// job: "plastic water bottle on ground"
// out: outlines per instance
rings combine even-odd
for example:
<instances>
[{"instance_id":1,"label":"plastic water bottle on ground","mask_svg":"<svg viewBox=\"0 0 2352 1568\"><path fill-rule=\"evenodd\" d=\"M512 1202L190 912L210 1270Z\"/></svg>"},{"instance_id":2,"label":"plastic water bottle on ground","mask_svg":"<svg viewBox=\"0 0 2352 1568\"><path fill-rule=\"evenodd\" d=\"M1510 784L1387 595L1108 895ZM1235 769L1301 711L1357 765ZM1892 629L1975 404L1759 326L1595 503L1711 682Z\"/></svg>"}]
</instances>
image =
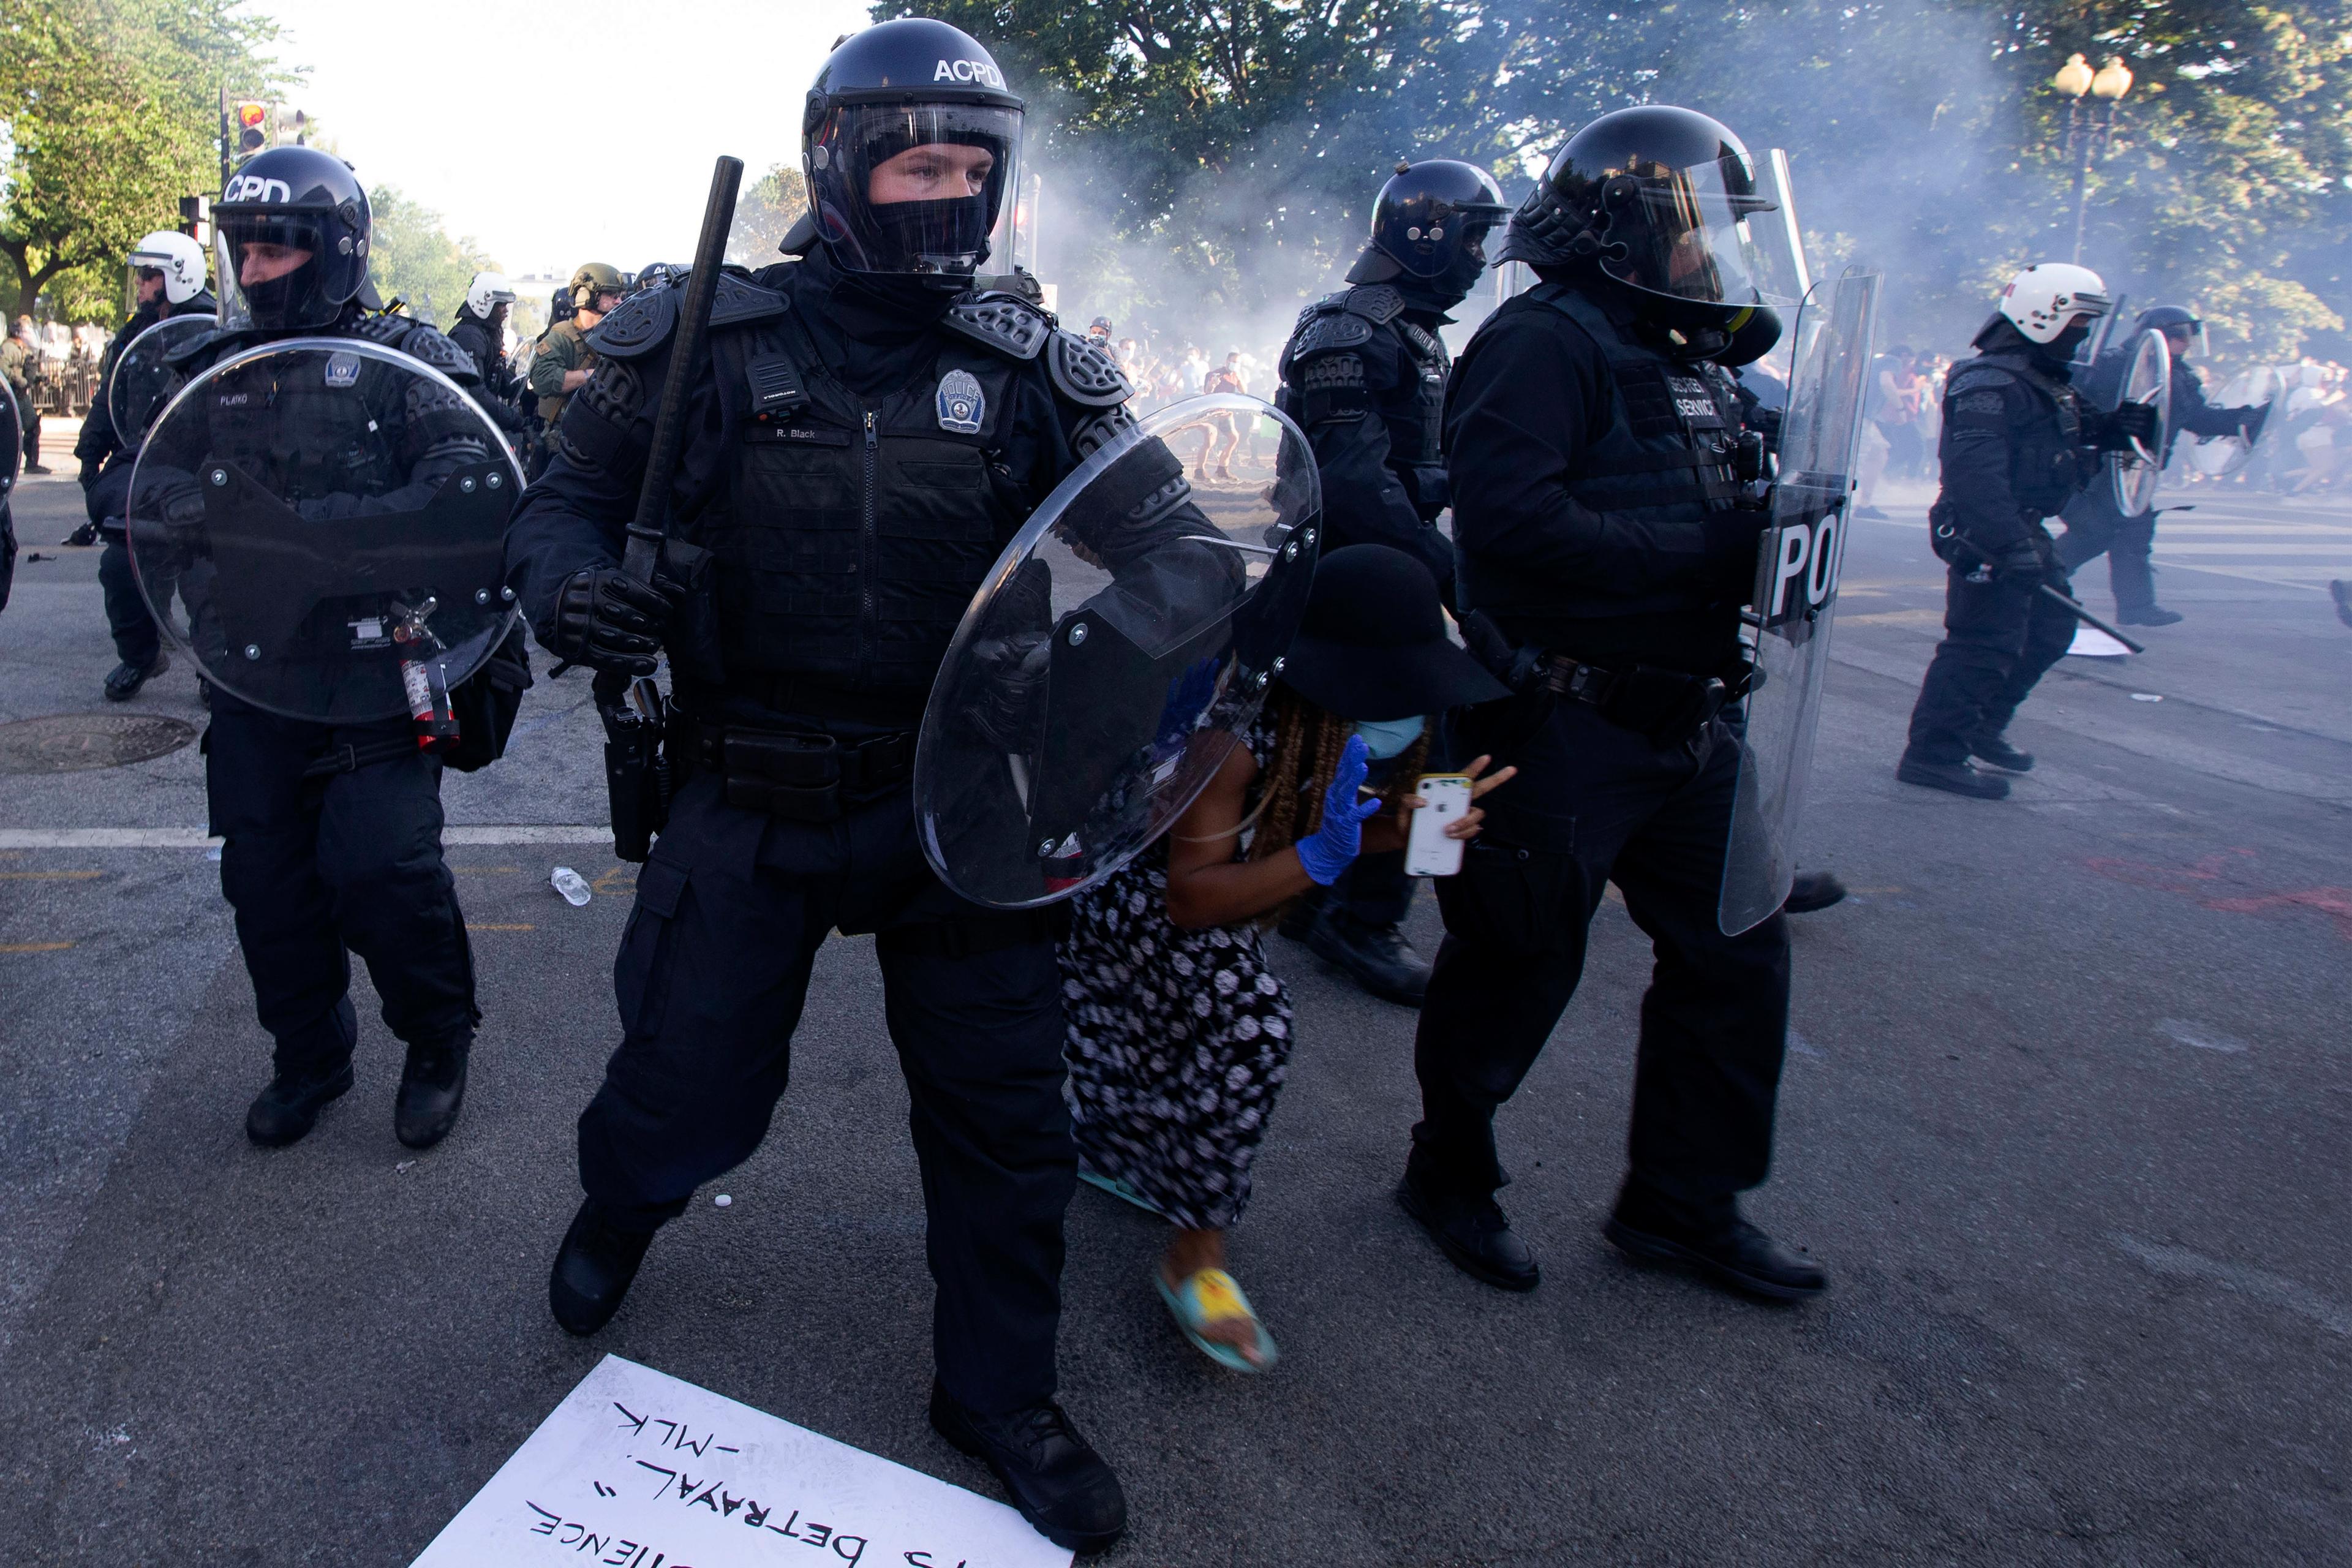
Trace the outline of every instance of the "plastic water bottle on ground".
<instances>
[{"instance_id":1,"label":"plastic water bottle on ground","mask_svg":"<svg viewBox=\"0 0 2352 1568\"><path fill-rule=\"evenodd\" d=\"M551 876L551 884L572 907L583 907L591 900L592 893L588 883L574 870L568 867L559 866L554 868Z\"/></svg>"}]
</instances>

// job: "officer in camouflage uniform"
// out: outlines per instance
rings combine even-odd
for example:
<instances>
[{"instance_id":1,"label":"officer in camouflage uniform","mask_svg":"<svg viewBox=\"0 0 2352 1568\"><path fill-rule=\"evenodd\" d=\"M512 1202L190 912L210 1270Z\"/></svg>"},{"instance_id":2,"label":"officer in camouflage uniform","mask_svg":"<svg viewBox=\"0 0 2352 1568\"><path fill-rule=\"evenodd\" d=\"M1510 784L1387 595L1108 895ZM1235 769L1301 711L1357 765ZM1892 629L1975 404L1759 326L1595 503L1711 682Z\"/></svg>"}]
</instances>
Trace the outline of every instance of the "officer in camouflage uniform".
<instances>
[{"instance_id":1,"label":"officer in camouflage uniform","mask_svg":"<svg viewBox=\"0 0 2352 1568\"><path fill-rule=\"evenodd\" d=\"M593 372L598 360L586 337L620 302L627 287L619 270L607 263L594 262L583 264L573 275L569 289L572 315L550 326L539 340L529 374L529 388L538 397L538 416L551 432L558 426L572 397Z\"/></svg>"},{"instance_id":2,"label":"officer in camouflage uniform","mask_svg":"<svg viewBox=\"0 0 2352 1568\"><path fill-rule=\"evenodd\" d=\"M18 316L11 335L0 346L0 374L16 402L22 430L23 473L46 476L52 471L39 462L41 413L35 399L44 376L43 363L37 345L35 325L30 315Z\"/></svg>"},{"instance_id":3,"label":"officer in camouflage uniform","mask_svg":"<svg viewBox=\"0 0 2352 1568\"><path fill-rule=\"evenodd\" d=\"M1360 543L1382 543L1411 553L1430 570L1447 605L1453 605L1454 546L1434 522L1447 506L1446 476L1440 447L1441 417L1451 362L1439 332L1485 270L1485 237L1508 213L1495 181L1476 165L1447 159L1399 163L1376 199L1369 241L1346 277L1353 286L1302 311L1281 361L1277 405L1307 431L1322 476L1327 551ZM1330 889L1318 889L1285 920L1284 928L1376 996L1417 1007L1426 992L1430 970L1400 930L1415 891L1401 851L1360 857Z\"/></svg>"}]
</instances>

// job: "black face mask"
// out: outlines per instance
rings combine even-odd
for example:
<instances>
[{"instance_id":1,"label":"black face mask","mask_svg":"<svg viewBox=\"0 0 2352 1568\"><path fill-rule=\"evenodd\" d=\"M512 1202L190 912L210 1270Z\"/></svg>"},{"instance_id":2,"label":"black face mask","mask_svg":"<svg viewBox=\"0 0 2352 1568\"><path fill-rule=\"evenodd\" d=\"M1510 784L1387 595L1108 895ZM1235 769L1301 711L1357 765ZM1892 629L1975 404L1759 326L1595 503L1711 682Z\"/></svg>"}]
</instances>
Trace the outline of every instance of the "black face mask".
<instances>
[{"instance_id":1,"label":"black face mask","mask_svg":"<svg viewBox=\"0 0 2352 1568\"><path fill-rule=\"evenodd\" d=\"M2088 337L2092 329L2091 321L2077 318L2043 347L2044 353L2060 361L2070 361Z\"/></svg>"},{"instance_id":2,"label":"black face mask","mask_svg":"<svg viewBox=\"0 0 2352 1568\"><path fill-rule=\"evenodd\" d=\"M878 205L870 210L884 252L911 261L926 257L971 255L975 266L989 255L988 236L991 227L990 201L984 194L967 197Z\"/></svg>"},{"instance_id":3,"label":"black face mask","mask_svg":"<svg viewBox=\"0 0 2352 1568\"><path fill-rule=\"evenodd\" d=\"M242 287L256 325L267 329L280 328L294 322L298 312L306 310L316 290L318 273L316 260L310 260L278 279Z\"/></svg>"}]
</instances>

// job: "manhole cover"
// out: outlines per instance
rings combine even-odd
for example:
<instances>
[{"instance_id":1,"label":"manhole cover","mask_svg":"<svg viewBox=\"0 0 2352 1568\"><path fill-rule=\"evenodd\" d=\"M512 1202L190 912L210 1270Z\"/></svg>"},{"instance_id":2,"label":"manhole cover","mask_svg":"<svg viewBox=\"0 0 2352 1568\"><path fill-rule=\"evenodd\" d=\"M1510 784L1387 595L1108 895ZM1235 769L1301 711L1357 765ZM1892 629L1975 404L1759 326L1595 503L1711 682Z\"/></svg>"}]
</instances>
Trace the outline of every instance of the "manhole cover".
<instances>
[{"instance_id":1,"label":"manhole cover","mask_svg":"<svg viewBox=\"0 0 2352 1568\"><path fill-rule=\"evenodd\" d=\"M0 725L0 773L45 773L114 767L152 759L186 746L197 734L194 726L175 718L141 713L90 713L51 716Z\"/></svg>"}]
</instances>

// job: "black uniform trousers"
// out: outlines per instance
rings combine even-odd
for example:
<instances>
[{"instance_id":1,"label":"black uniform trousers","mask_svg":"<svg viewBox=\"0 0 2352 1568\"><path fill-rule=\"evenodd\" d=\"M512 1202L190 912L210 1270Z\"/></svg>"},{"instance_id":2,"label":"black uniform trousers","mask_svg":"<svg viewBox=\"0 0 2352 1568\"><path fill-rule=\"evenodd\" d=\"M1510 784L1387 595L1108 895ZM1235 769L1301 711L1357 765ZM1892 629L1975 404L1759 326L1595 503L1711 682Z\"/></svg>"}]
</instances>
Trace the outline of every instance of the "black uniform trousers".
<instances>
[{"instance_id":1,"label":"black uniform trousers","mask_svg":"<svg viewBox=\"0 0 2352 1568\"><path fill-rule=\"evenodd\" d=\"M1908 753L1924 761L1964 763L1977 737L2000 735L2040 679L2066 654L2076 630L2073 614L2037 591L2037 582L2045 581L2063 593L2070 587L2063 571L2053 563L2041 579L1953 565L1948 574L1947 635L1933 657L1909 723Z\"/></svg>"},{"instance_id":2,"label":"black uniform trousers","mask_svg":"<svg viewBox=\"0 0 2352 1568\"><path fill-rule=\"evenodd\" d=\"M983 1414L1011 1411L1054 1396L1064 1213L1075 1190L1076 1160L1063 1089L1064 1028L1054 942L1037 917L996 915L953 895L931 872L919 848L909 789L903 786L827 824L799 823L727 805L719 777L704 773L686 784L643 871L614 972L624 1038L579 1125L580 1176L588 1195L646 1227L680 1213L697 1186L740 1164L761 1144L788 1079L791 1042L803 1006L815 952L832 931L877 931L887 1025L910 1092L909 1120L925 1194L938 1374L952 1396Z\"/></svg>"},{"instance_id":3,"label":"black uniform trousers","mask_svg":"<svg viewBox=\"0 0 2352 1568\"><path fill-rule=\"evenodd\" d=\"M121 662L142 669L152 668L160 651L160 632L132 570L124 534L117 529L106 531L99 568L105 610L115 648Z\"/></svg>"},{"instance_id":4,"label":"black uniform trousers","mask_svg":"<svg viewBox=\"0 0 2352 1568\"><path fill-rule=\"evenodd\" d=\"M2111 590L2118 611L2128 612L2152 607L2155 604L2154 574L2150 559L2158 513L2154 509L2136 517L2125 517L2116 506L2111 486L2103 480L2085 488L2069 501L2063 514L2068 529L2057 542L2058 560L2069 575L2103 552L2108 556Z\"/></svg>"},{"instance_id":5,"label":"black uniform trousers","mask_svg":"<svg viewBox=\"0 0 2352 1568\"><path fill-rule=\"evenodd\" d=\"M212 831L224 837L220 876L256 994L259 1022L275 1040L278 1071L315 1076L348 1060L356 1038L348 953L366 961L387 1028L404 1042L437 1041L470 1030L478 1020L468 938L441 846L440 762L421 752L320 777L305 776L310 763L339 745L359 746L414 733L408 720L351 729L296 721L260 711L215 689L205 744Z\"/></svg>"},{"instance_id":6,"label":"black uniform trousers","mask_svg":"<svg viewBox=\"0 0 2352 1568\"><path fill-rule=\"evenodd\" d=\"M1462 873L1435 882L1447 934L1439 951L1415 1045L1424 1117L1413 1131L1409 1173L1426 1191L1488 1194L1508 1182L1496 1150L1493 1119L1538 1058L1580 983L1591 923L1609 881L1619 886L1631 917L1652 941L1656 962L1642 1009L1628 1157L1633 1173L1662 1193L1694 1205L1708 1205L1760 1184L1768 1173L1790 985L1787 929L1780 913L1736 937L1722 933L1717 917L1738 775L1738 744L1720 719L1685 743L1659 745L1580 703L1563 701L1531 742L1515 752L1520 776L1486 797L1487 828L1466 850Z\"/></svg>"}]
</instances>

